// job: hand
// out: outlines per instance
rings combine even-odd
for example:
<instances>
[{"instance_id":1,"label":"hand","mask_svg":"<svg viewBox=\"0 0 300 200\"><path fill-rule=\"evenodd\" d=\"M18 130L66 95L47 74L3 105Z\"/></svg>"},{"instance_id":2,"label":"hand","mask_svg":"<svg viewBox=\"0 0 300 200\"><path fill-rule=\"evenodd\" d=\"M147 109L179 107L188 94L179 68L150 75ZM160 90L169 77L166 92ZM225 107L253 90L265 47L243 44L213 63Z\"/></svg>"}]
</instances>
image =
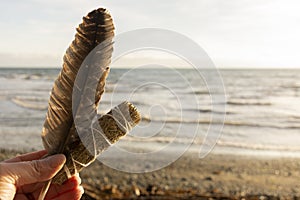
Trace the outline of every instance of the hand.
<instances>
[{"instance_id":1,"label":"hand","mask_svg":"<svg viewBox=\"0 0 300 200\"><path fill-rule=\"evenodd\" d=\"M37 199L40 192L44 184L44 182L54 177L57 172L62 168L66 160L65 156L61 154L50 156L44 159L40 159L47 153L45 150L41 151L25 154L5 161L0 163L0 200L13 200L11 199L19 200L33 200ZM72 177L62 185L51 184L48 192L46 198L48 200L63 200L70 199L79 200L83 193L83 189L80 185L81 181L78 175Z\"/></svg>"}]
</instances>

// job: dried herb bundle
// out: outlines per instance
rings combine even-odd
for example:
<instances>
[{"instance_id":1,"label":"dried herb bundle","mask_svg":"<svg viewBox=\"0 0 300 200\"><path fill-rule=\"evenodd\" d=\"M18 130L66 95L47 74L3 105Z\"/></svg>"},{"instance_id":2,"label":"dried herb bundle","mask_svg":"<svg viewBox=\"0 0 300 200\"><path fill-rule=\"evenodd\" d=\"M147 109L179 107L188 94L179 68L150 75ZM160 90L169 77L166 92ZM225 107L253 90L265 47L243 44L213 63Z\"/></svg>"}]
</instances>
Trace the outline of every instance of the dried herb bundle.
<instances>
[{"instance_id":1,"label":"dried herb bundle","mask_svg":"<svg viewBox=\"0 0 300 200\"><path fill-rule=\"evenodd\" d=\"M114 25L111 17L106 9L101 8L90 12L79 26L74 40L66 52L64 59L63 68L54 84L50 97L47 115L42 132L42 138L44 146L48 151L48 155L64 153L67 159L66 163L62 170L54 177L52 181L59 184L63 183L68 178L95 160L100 153L114 143L140 121L140 116L135 107L128 102L124 102L114 108L106 115L100 116L97 113L98 104L104 91L105 81L109 71L109 66L113 49ZM43 189L40 195L39 200L44 198L51 183L50 180Z\"/></svg>"}]
</instances>

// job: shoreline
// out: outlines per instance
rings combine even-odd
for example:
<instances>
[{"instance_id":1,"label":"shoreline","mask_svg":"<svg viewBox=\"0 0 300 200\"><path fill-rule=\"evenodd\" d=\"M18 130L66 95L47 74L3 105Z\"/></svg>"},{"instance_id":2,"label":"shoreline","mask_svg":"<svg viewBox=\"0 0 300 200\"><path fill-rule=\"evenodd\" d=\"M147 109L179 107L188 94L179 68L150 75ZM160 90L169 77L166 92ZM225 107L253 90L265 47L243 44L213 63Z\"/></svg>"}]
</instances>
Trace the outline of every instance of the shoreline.
<instances>
[{"instance_id":1,"label":"shoreline","mask_svg":"<svg viewBox=\"0 0 300 200\"><path fill-rule=\"evenodd\" d=\"M300 151L296 150L283 150L267 149L245 148L233 146L224 146L216 144L212 150L206 154L208 155L215 156L238 157L245 157L253 159L300 159ZM30 137L30 141L34 140L35 145L29 144L20 144L20 141L13 141L0 147L0 152L5 152L6 150L9 155L12 152L28 152L37 151L44 148L40 139L40 134L38 138L34 135ZM156 151L160 151L165 147L160 143L153 142L145 143L141 142L137 142L118 146L119 143L112 145L118 149L134 153L147 153ZM176 154L181 154L180 152L185 155L187 154L199 156L202 147L197 144L186 145L188 144L178 144L171 147L166 151L163 151L166 156ZM117 155L113 155L114 159L118 159L120 157ZM124 144L129 141L123 140ZM106 156L106 151L102 153ZM9 133L4 135L10 135ZM32 146L29 148L30 145Z\"/></svg>"},{"instance_id":2,"label":"shoreline","mask_svg":"<svg viewBox=\"0 0 300 200\"><path fill-rule=\"evenodd\" d=\"M157 171L146 173L136 174L128 173L115 170L104 165L98 161L94 162L80 173L86 194L82 199L177 199L207 199L211 198L216 199L279 199L295 199L300 198L300 158L262 158L264 157L256 158L250 156L224 155L212 154L203 159L199 159L197 154L189 153L185 153L183 156L173 163L166 167ZM12 150L8 150L0 149L0 161L14 156L20 152ZM122 159L118 158L121 164Z\"/></svg>"}]
</instances>

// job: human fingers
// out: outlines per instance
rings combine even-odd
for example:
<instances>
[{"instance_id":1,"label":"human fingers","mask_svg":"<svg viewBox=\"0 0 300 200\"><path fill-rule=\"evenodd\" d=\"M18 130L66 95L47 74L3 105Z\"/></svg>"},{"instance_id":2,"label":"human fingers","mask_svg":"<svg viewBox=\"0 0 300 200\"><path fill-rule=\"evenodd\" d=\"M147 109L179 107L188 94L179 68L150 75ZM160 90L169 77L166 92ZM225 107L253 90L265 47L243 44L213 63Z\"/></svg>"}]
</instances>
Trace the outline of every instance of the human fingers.
<instances>
[{"instance_id":1,"label":"human fingers","mask_svg":"<svg viewBox=\"0 0 300 200\"><path fill-rule=\"evenodd\" d=\"M71 190L67 191L64 193L62 193L52 198L46 198L46 200L64 200L69 199L76 200L80 200L80 199L84 192L84 190L82 186L79 186Z\"/></svg>"},{"instance_id":2,"label":"human fingers","mask_svg":"<svg viewBox=\"0 0 300 200\"><path fill-rule=\"evenodd\" d=\"M11 179L17 187L25 185L44 181L48 180L54 176L63 166L66 160L65 156L62 154L58 154L56 155L50 156L44 159L23 162L11 163L4 163L3 165L6 170L7 177L11 177Z\"/></svg>"},{"instance_id":3,"label":"human fingers","mask_svg":"<svg viewBox=\"0 0 300 200\"><path fill-rule=\"evenodd\" d=\"M6 163L20 162L25 161L29 161L36 160L41 158L48 153L47 152L46 150L42 150L34 152L33 152L17 156L17 157L3 161Z\"/></svg>"},{"instance_id":4,"label":"human fingers","mask_svg":"<svg viewBox=\"0 0 300 200\"><path fill-rule=\"evenodd\" d=\"M81 183L81 180L79 176L78 175L74 175L76 176L73 176L64 183L61 185L53 184L51 185L47 194L47 198L49 198L51 199L65 193L75 189L79 187Z\"/></svg>"},{"instance_id":5,"label":"human fingers","mask_svg":"<svg viewBox=\"0 0 300 200\"><path fill-rule=\"evenodd\" d=\"M58 195L62 193L64 193L77 187L81 184L81 180L78 174L77 174L73 176L64 183L61 185L55 184L51 184L51 185L47 193L47 197L53 197ZM18 189L17 193L24 194L32 193L36 200L37 199L40 193L41 188L43 187L45 183L43 182L39 183L37 183L26 185Z\"/></svg>"}]
</instances>

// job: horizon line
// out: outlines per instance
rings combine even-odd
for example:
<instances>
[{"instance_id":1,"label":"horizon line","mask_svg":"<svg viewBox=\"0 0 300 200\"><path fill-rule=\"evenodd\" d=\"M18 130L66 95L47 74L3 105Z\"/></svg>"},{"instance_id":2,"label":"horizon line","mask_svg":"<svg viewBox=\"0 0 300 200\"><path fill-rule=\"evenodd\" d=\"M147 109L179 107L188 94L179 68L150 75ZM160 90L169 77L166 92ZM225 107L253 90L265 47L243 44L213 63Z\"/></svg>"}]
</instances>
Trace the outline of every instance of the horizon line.
<instances>
[{"instance_id":1,"label":"horizon line","mask_svg":"<svg viewBox=\"0 0 300 200\"><path fill-rule=\"evenodd\" d=\"M300 69L300 65L299 67L267 67L263 66L259 67L241 66L235 66L231 67L227 66L223 66L221 67L216 67L216 69L225 69L232 70L237 69L241 70L254 69L260 70L258 69L264 70L271 69L269 70L278 69L287 69L285 70L292 69ZM62 69L62 65L61 67L55 66L1 66L0 64L0 69ZM114 67L110 69L130 69L135 68L137 67L123 66L114 66ZM178 69L193 69L192 67L188 66L189 67L180 66L176 66L171 68ZM157 67L148 67L146 68L144 67L140 69L161 69ZM199 69L211 69L213 68L208 68L203 67Z\"/></svg>"}]
</instances>

